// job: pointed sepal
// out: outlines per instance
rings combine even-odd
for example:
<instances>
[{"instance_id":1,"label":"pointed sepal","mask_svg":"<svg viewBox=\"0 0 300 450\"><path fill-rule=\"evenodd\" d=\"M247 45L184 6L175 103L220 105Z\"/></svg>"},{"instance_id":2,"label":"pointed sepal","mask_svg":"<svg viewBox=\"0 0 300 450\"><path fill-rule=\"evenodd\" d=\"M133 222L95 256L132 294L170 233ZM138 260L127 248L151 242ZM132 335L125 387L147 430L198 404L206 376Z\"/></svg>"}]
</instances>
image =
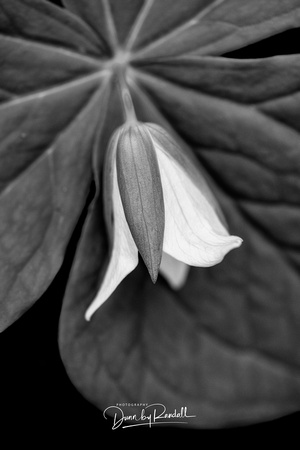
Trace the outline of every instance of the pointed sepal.
<instances>
[{"instance_id":1,"label":"pointed sepal","mask_svg":"<svg viewBox=\"0 0 300 450\"><path fill-rule=\"evenodd\" d=\"M130 230L137 247L142 257L151 277L152 281L156 282L161 261L164 235L164 204L162 187L159 168L155 149L149 132L146 126L140 123L126 125L120 135L117 146L117 173L119 189L126 218Z\"/></svg>"}]
</instances>

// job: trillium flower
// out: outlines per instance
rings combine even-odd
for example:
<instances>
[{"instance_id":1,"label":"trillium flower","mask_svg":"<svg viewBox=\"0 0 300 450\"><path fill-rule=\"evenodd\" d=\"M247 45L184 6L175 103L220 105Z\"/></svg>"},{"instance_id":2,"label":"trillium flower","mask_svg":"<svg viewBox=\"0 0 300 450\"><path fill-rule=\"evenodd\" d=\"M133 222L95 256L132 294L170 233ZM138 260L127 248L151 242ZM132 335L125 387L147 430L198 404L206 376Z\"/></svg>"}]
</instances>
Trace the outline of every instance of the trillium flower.
<instances>
[{"instance_id":1,"label":"trillium flower","mask_svg":"<svg viewBox=\"0 0 300 450\"><path fill-rule=\"evenodd\" d=\"M172 288L181 288L187 276L189 266L208 267L220 263L229 251L240 246L242 242L241 238L229 235L219 207L204 178L189 156L184 153L173 138L160 126L150 123L131 122L118 129L112 137L107 154L104 175L105 214L111 242L111 251L109 263L100 288L96 297L86 312L86 319L89 320L93 314L113 292L125 277L134 270L138 263L138 253L142 257L153 282L156 281L159 271L167 280Z\"/></svg>"}]
</instances>

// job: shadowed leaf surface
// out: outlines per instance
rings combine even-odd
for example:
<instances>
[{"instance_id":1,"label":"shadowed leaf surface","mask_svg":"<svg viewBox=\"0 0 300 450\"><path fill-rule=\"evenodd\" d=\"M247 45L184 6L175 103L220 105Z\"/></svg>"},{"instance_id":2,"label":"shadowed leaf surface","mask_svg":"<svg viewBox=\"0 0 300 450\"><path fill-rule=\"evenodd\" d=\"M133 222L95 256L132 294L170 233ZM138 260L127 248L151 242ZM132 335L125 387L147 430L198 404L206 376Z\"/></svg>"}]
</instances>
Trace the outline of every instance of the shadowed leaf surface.
<instances>
[{"instance_id":1,"label":"shadowed leaf surface","mask_svg":"<svg viewBox=\"0 0 300 450\"><path fill-rule=\"evenodd\" d=\"M0 7L0 29L2 34L20 38L23 40L37 41L45 44L61 46L75 50L76 52L101 54L102 44L89 27L82 20L66 11L64 11L45 0L2 0Z\"/></svg>"},{"instance_id":2,"label":"shadowed leaf surface","mask_svg":"<svg viewBox=\"0 0 300 450\"><path fill-rule=\"evenodd\" d=\"M217 56L297 25L299 21L299 2L295 0L266 2L237 0L147 1L128 0L96 1L65 0L66 9L55 7L46 1L6 0L0 5L0 46L3 62L0 78L0 217L0 274L1 328L8 326L44 292L61 265L66 247L85 202L92 178L96 180L97 192L84 225L67 288L60 321L60 350L69 377L85 397L102 409L119 402L161 402L170 410L187 405L190 413L198 415L190 426L217 427L267 420L299 409L300 387L300 361L298 349L300 338L300 240L299 235L300 161L299 126L300 92L298 55L239 61ZM243 237L244 245L226 257L223 263L211 268L191 270L186 285L178 292L173 292L161 277L154 287L141 263L87 323L83 315L96 295L106 267L109 250L103 215L103 200L101 195L103 155L111 134L123 122L118 90L113 76L109 82L102 65L115 48L126 42L134 51L129 83L139 120L162 125L198 159L204 174L210 179L228 222L230 232Z\"/></svg>"},{"instance_id":3,"label":"shadowed leaf surface","mask_svg":"<svg viewBox=\"0 0 300 450\"><path fill-rule=\"evenodd\" d=\"M289 28L299 26L300 8L297 0L292 0L285 2L277 0L262 4L261 0L254 0L248 2L237 0L194 0L187 2L167 0L159 1L153 1L153 5L144 23L143 29L135 43L142 46L139 57L144 58L156 58L162 56L169 56L190 53L201 55L218 55L232 51ZM168 11L168 20L162 12L162 11Z\"/></svg>"},{"instance_id":4,"label":"shadowed leaf surface","mask_svg":"<svg viewBox=\"0 0 300 450\"><path fill-rule=\"evenodd\" d=\"M65 249L85 202L92 178L92 150L100 128L107 98L107 84L99 73L99 62L78 52L93 51L88 45L93 37L83 22L47 2L13 2L2 2L0 10L0 43L2 60L1 83L0 180L0 210L1 218L0 233L1 261L0 265L1 329L6 327L23 313L45 291L62 264ZM63 42L66 48L58 47ZM74 47L71 51L66 47Z\"/></svg>"},{"instance_id":5,"label":"shadowed leaf surface","mask_svg":"<svg viewBox=\"0 0 300 450\"><path fill-rule=\"evenodd\" d=\"M299 329L299 232L298 184L299 158L297 132L261 113L259 103L256 108L245 107L243 89L238 104L236 91L234 103L230 98L230 85L226 94L230 101L185 88L140 74L140 82L148 92L149 96L136 88L136 106L142 121L157 121L166 126L166 118L189 143L217 184L215 191L226 215L231 233L240 233L245 242L239 250L228 255L224 263L209 269L192 269L185 287L177 293L173 292L161 278L153 289L141 267L124 281L109 301L97 312L90 325L86 325L82 316L83 298L92 299L96 291L88 290L86 280L90 277L80 272L79 267L89 268L89 256L86 231L78 251L77 271L73 273L66 296L61 326L62 354L67 370L89 399L103 407L123 401L152 403L158 401L175 408L187 402L191 411L197 415L197 424L206 427L250 423L260 420L266 420L299 408L299 356L297 349L300 336ZM89 295L75 297L80 285L84 286ZM76 337L70 337L77 314ZM253 72L261 65L262 61L253 62ZM89 235L92 242L100 239ZM101 269L95 269L94 276Z\"/></svg>"},{"instance_id":6,"label":"shadowed leaf surface","mask_svg":"<svg viewBox=\"0 0 300 450\"><path fill-rule=\"evenodd\" d=\"M91 151L93 147L96 131L100 121L98 107L98 103L104 95L104 88L89 102L76 114L75 104L71 110L73 116L64 118L64 114L58 115L57 130L55 122L48 119L57 113L57 108L63 108L64 96L50 95L50 100L47 106L47 98L9 103L6 109L7 115L3 116L5 123L2 128L2 144L0 152L2 160L0 205L1 211L0 243L1 249L1 328L6 326L28 308L47 288L62 263L65 249L73 229L84 205L92 177L92 164ZM43 105L45 109L45 116L37 115L36 109L43 110ZM72 99L78 99L71 90ZM70 123L64 124L64 120L68 119ZM70 107L72 100L67 98ZM90 95L89 89L85 95Z\"/></svg>"}]
</instances>

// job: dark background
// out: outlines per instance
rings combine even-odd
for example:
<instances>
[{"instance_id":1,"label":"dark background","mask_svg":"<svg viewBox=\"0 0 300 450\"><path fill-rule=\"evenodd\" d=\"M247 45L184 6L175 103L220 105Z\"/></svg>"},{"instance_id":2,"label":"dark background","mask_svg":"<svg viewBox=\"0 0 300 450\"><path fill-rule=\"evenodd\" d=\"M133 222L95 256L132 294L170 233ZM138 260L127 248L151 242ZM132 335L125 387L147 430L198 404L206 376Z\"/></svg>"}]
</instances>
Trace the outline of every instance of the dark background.
<instances>
[{"instance_id":1,"label":"dark background","mask_svg":"<svg viewBox=\"0 0 300 450\"><path fill-rule=\"evenodd\" d=\"M264 435L268 438L278 432L284 432L287 437L300 428L300 412L272 421L257 425L223 430L197 430L170 428L157 426L150 429L146 427L112 430L112 421L104 419L102 413L85 400L69 381L60 358L57 341L58 322L64 289L82 219L70 243L65 264L49 289L37 303L20 319L0 335L0 354L1 358L0 379L0 445L7 436L11 447L16 442L26 445L36 443L42 448L53 438L59 447L66 442L69 448L80 443L83 438L85 448L91 445L95 448L102 446L111 446L111 437L119 437L128 444L138 441L141 432L147 437L197 437L197 446L206 447L207 443L214 444L218 439L223 443L237 441L243 443L248 439ZM278 54L300 53L300 28L283 33L241 50L225 56L237 58L258 58L272 56ZM102 442L105 436L110 437L110 441ZM139 445L144 445L148 441L141 440Z\"/></svg>"}]
</instances>

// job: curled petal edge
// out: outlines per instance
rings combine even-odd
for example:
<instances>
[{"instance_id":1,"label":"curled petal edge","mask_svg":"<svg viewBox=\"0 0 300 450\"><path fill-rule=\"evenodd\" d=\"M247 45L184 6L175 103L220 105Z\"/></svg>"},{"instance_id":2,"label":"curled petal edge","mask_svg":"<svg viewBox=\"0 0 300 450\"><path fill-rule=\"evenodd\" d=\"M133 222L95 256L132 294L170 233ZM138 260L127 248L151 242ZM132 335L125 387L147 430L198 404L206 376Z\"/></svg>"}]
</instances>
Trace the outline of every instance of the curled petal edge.
<instances>
[{"instance_id":1,"label":"curled petal edge","mask_svg":"<svg viewBox=\"0 0 300 450\"><path fill-rule=\"evenodd\" d=\"M215 210L202 192L197 187L184 169L162 149L156 143L157 154L161 175L165 205L165 236L163 246L163 251L178 260L191 266L208 267L216 264L222 261L225 255L231 250L240 246L243 241L240 237L230 235L219 219Z\"/></svg>"},{"instance_id":2,"label":"curled petal edge","mask_svg":"<svg viewBox=\"0 0 300 450\"><path fill-rule=\"evenodd\" d=\"M125 216L122 204L117 180L116 165L115 159L113 157L112 180L112 205L114 221L113 226L112 249L109 263L99 290L96 297L87 310L84 318L89 321L94 313L110 296L125 277L135 269L138 263L138 251L129 229Z\"/></svg>"}]
</instances>

